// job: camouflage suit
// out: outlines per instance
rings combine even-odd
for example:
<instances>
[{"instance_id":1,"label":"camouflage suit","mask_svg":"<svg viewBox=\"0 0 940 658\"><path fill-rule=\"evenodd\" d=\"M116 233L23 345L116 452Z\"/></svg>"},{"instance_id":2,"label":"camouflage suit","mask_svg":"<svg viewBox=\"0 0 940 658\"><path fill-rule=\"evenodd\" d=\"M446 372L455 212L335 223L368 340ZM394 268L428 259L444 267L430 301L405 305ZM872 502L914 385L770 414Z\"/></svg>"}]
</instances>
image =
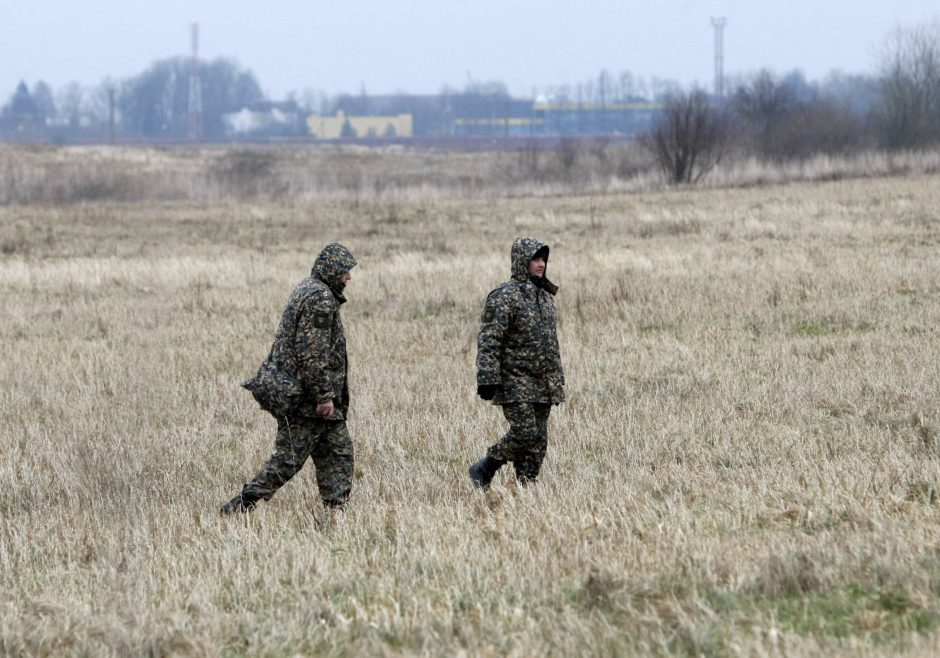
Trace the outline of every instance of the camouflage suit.
<instances>
[{"instance_id":1,"label":"camouflage suit","mask_svg":"<svg viewBox=\"0 0 940 658\"><path fill-rule=\"evenodd\" d=\"M534 257L544 257L547 266L549 247L534 238L524 237L514 241L511 250L511 279L492 291L486 299L478 336L477 375L478 390L495 387L494 404L501 406L510 428L500 441L488 449L489 462L497 468L507 461L512 461L518 479L523 482L536 479L547 449L547 423L551 407L564 401L564 377L558 344L556 314L553 297L559 289L544 276L529 276L528 267Z\"/></svg>"},{"instance_id":2,"label":"camouflage suit","mask_svg":"<svg viewBox=\"0 0 940 658\"><path fill-rule=\"evenodd\" d=\"M293 290L284 311L269 355L255 377L243 384L277 420L278 426L274 452L251 481L244 485L241 493L223 506L221 512L244 511L254 506L258 500L267 500L300 470L309 457L314 461L319 492L326 506L343 506L350 495L354 460L353 445L345 423L349 402L346 342L339 308L344 302L342 277L357 263L349 250L337 243L329 243L318 255L310 275ZM334 405L334 413L327 419L316 414L317 405L331 401ZM276 373L275 377L266 376L266 368Z\"/></svg>"}]
</instances>

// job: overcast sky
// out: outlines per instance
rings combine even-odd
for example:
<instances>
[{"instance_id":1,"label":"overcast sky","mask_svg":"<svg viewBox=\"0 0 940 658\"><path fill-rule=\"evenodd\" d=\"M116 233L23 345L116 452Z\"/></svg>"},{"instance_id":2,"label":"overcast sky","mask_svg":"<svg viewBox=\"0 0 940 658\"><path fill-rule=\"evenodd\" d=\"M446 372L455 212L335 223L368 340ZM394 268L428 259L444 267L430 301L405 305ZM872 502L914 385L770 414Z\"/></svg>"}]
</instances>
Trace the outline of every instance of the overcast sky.
<instances>
[{"instance_id":1,"label":"overcast sky","mask_svg":"<svg viewBox=\"0 0 940 658\"><path fill-rule=\"evenodd\" d=\"M878 48L892 29L940 19L939 0L582 0L578 2L546 0L400 0L396 2L373 0L276 0L248 2L241 0L88 0L81 2L42 0L4 0L0 36L0 102L5 102L21 79L31 85L42 79L57 89L70 80L94 86L107 77L120 79L141 73L154 60L190 53L190 24L199 25L201 58L230 57L255 73L265 93L274 100L312 87L326 92L435 93L445 85L462 88L468 80L505 82L513 94L528 96L535 89L585 81L605 69L616 75L625 70L646 79L657 77L712 87L714 67L712 17L725 16L725 73L731 75L768 67L779 73L799 68L813 81L836 69L848 73L875 72Z\"/></svg>"}]
</instances>

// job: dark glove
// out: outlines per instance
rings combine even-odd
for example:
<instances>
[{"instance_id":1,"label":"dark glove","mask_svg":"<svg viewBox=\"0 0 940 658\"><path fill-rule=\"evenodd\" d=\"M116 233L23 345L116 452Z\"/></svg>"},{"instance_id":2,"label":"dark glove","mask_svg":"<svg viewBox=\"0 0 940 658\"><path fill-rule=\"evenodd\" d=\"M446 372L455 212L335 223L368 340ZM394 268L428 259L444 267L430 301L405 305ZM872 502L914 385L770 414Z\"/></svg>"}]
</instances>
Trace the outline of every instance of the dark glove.
<instances>
[{"instance_id":1,"label":"dark glove","mask_svg":"<svg viewBox=\"0 0 940 658\"><path fill-rule=\"evenodd\" d=\"M477 390L478 395L484 400L488 401L493 399L497 393L498 387L497 385L489 384L484 384L482 385L478 385Z\"/></svg>"}]
</instances>

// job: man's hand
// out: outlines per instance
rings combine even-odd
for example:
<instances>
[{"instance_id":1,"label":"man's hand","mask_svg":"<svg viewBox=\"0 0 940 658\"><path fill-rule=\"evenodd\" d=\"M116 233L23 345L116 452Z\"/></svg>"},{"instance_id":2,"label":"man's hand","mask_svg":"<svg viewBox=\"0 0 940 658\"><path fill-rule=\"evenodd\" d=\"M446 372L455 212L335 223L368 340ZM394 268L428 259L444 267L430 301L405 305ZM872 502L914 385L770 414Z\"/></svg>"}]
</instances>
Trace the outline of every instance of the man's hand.
<instances>
[{"instance_id":1,"label":"man's hand","mask_svg":"<svg viewBox=\"0 0 940 658\"><path fill-rule=\"evenodd\" d=\"M478 385L477 392L480 397L484 400L488 401L493 399L497 392L499 386L492 384L485 384L481 385Z\"/></svg>"},{"instance_id":2,"label":"man's hand","mask_svg":"<svg viewBox=\"0 0 940 658\"><path fill-rule=\"evenodd\" d=\"M324 418L330 418L334 413L334 405L332 399L330 401L318 404L316 408L316 414Z\"/></svg>"}]
</instances>

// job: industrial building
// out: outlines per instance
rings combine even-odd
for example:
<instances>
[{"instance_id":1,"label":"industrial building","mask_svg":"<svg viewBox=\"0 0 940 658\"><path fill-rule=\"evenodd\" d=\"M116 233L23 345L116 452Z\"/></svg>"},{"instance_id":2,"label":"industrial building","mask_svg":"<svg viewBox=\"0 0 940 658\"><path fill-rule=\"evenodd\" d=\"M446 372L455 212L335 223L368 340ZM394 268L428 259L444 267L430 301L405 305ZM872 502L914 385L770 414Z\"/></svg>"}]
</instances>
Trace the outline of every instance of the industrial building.
<instances>
[{"instance_id":1,"label":"industrial building","mask_svg":"<svg viewBox=\"0 0 940 658\"><path fill-rule=\"evenodd\" d=\"M308 135L317 140L362 139L390 139L468 137L549 137L615 135L630 136L646 131L661 105L640 99L627 102L597 103L579 103L523 100L501 95L459 94L443 95L414 95L344 96L337 101L332 116L310 115L307 119Z\"/></svg>"}]
</instances>

